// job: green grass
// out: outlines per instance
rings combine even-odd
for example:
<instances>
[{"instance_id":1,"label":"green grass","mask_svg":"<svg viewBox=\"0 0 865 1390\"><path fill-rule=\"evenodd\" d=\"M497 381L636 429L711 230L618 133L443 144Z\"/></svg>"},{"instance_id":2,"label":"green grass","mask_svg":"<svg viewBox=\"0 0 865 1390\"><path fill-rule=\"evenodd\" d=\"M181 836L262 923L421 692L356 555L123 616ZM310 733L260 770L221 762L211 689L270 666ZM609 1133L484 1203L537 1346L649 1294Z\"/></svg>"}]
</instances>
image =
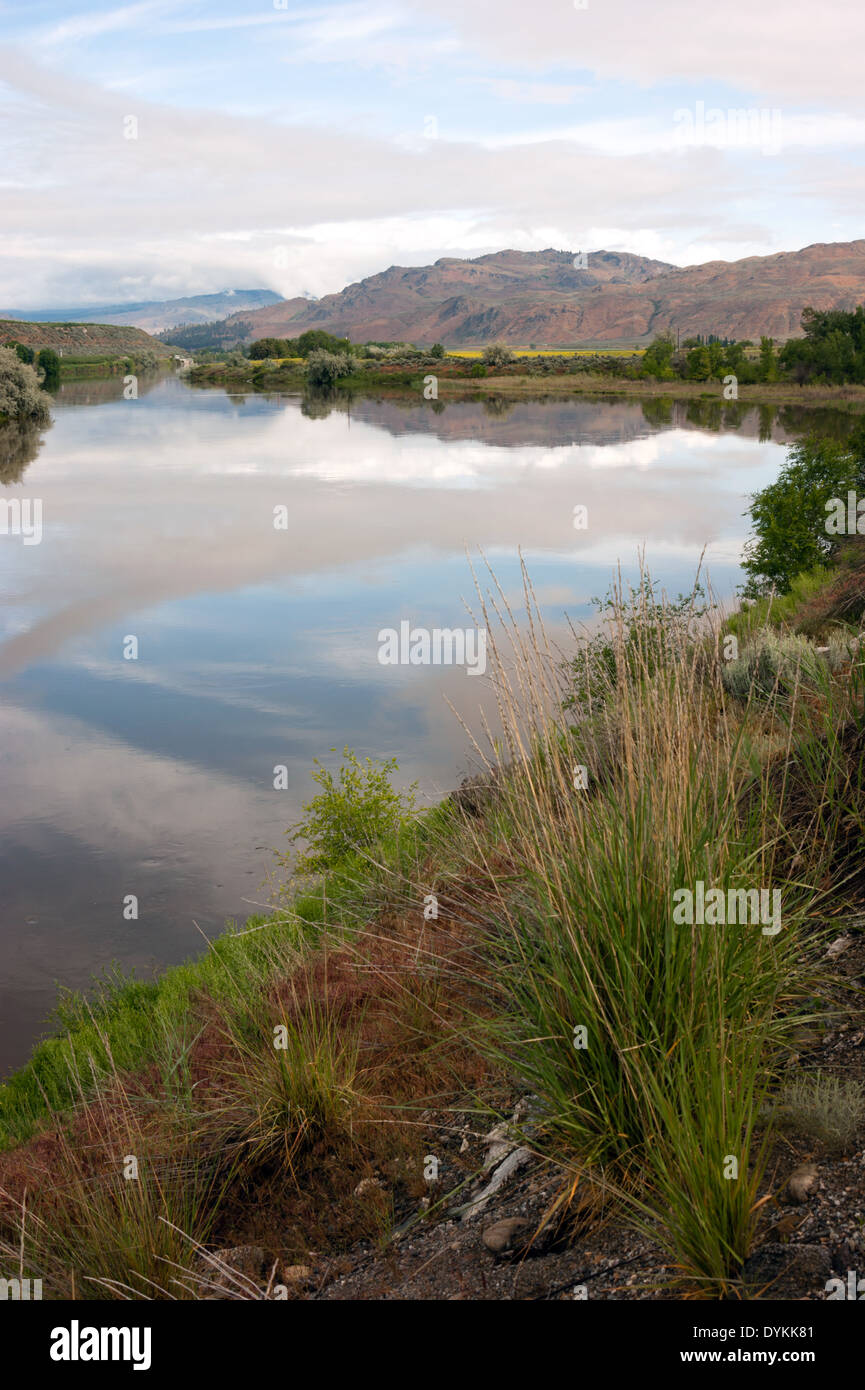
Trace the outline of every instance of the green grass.
<instances>
[{"instance_id":1,"label":"green grass","mask_svg":"<svg viewBox=\"0 0 865 1390\"><path fill-rule=\"evenodd\" d=\"M826 588L841 572L836 568L818 566L793 578L789 592L758 599L728 617L725 627L742 641L768 626L779 628L791 623L802 606Z\"/></svg>"},{"instance_id":2,"label":"green grass","mask_svg":"<svg viewBox=\"0 0 865 1390\"><path fill-rule=\"evenodd\" d=\"M616 662L604 698L569 725L561 715L575 667L554 668L537 611L529 634L508 621L493 656L493 674L513 772L505 782L503 837L519 891L502 890L485 926L483 955L494 962L495 1011L484 1032L492 1055L511 1068L539 1102L540 1140L551 1154L582 1171L600 1171L692 1284L722 1293L736 1287L751 1243L764 1154L756 1123L776 1061L814 987L804 932L818 901L832 841L806 841L795 876L785 867L783 815L774 783L753 762L743 720L723 690L719 663L707 665L706 640L675 624L646 581L634 595L615 595L608 628ZM782 890L783 931L770 937L756 924L675 925L674 893L699 881L724 890L769 887ZM656 639L643 644L644 662L625 646L628 629L650 633L656 624ZM814 740L810 727L793 728L788 710L789 739ZM574 767L588 768L589 789L574 789ZM816 803L823 795L816 765L809 786Z\"/></svg>"}]
</instances>

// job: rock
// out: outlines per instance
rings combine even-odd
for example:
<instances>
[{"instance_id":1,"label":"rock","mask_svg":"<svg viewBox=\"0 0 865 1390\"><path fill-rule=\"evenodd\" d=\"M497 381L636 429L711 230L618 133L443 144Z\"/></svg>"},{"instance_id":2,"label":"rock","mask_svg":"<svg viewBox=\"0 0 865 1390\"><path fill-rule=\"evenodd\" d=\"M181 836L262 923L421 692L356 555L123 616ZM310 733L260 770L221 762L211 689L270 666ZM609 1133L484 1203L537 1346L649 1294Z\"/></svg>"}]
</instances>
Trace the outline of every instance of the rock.
<instances>
[{"instance_id":1,"label":"rock","mask_svg":"<svg viewBox=\"0 0 865 1390\"><path fill-rule=\"evenodd\" d=\"M511 1136L511 1122L504 1121L497 1125L486 1135L482 1141L486 1149L486 1154L483 1166L484 1171L488 1171L498 1165L517 1146L515 1141Z\"/></svg>"},{"instance_id":2,"label":"rock","mask_svg":"<svg viewBox=\"0 0 865 1390\"><path fill-rule=\"evenodd\" d=\"M805 1163L798 1166L790 1176L787 1186L787 1194L790 1201L799 1204L806 1202L812 1194L817 1182L818 1168L815 1163Z\"/></svg>"},{"instance_id":3,"label":"rock","mask_svg":"<svg viewBox=\"0 0 865 1390\"><path fill-rule=\"evenodd\" d=\"M482 1234L483 1243L489 1251L497 1256L510 1252L524 1245L530 1226L529 1220L517 1217L499 1221L486 1228Z\"/></svg>"},{"instance_id":4,"label":"rock","mask_svg":"<svg viewBox=\"0 0 865 1390\"><path fill-rule=\"evenodd\" d=\"M507 1183L516 1171L536 1157L531 1150L522 1147L513 1150L497 1168L488 1184L476 1197L451 1214L460 1214L464 1222L477 1215L485 1208L494 1194Z\"/></svg>"},{"instance_id":5,"label":"rock","mask_svg":"<svg viewBox=\"0 0 865 1390\"><path fill-rule=\"evenodd\" d=\"M748 1258L743 1268L743 1278L748 1285L759 1291L765 1289L767 1296L774 1298L782 1292L789 1294L807 1291L821 1292L832 1271L831 1257L828 1249L819 1245L785 1245L775 1242L767 1242Z\"/></svg>"},{"instance_id":6,"label":"rock","mask_svg":"<svg viewBox=\"0 0 865 1390\"><path fill-rule=\"evenodd\" d=\"M852 944L854 939L853 935L848 933L837 937L828 947L826 951L826 957L830 959L837 959Z\"/></svg>"},{"instance_id":7,"label":"rock","mask_svg":"<svg viewBox=\"0 0 865 1390\"><path fill-rule=\"evenodd\" d=\"M784 1242L788 1241L795 1233L804 1218L791 1213L788 1213L776 1223L772 1229L772 1233L776 1240Z\"/></svg>"},{"instance_id":8,"label":"rock","mask_svg":"<svg viewBox=\"0 0 865 1390\"><path fill-rule=\"evenodd\" d=\"M295 1264L297 1265L284 1266L282 1272L282 1282L286 1284L300 1284L308 1282L312 1276L313 1271L311 1266L303 1264Z\"/></svg>"}]
</instances>

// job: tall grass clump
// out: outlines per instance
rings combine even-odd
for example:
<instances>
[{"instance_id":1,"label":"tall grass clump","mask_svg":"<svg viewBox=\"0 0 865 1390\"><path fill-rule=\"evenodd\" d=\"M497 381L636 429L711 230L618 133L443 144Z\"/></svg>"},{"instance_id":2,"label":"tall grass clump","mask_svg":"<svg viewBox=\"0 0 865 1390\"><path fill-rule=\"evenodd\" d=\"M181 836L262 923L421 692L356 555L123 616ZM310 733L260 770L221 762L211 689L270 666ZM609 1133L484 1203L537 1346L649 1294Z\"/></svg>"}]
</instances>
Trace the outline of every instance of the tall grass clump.
<instances>
[{"instance_id":1,"label":"tall grass clump","mask_svg":"<svg viewBox=\"0 0 865 1390\"><path fill-rule=\"evenodd\" d=\"M799 929L809 900L808 889L779 875L774 852L774 787L754 770L743 741L742 711L727 699L715 654L718 635L697 602L669 604L644 573L635 591L625 592L620 580L611 593L603 634L587 643L581 662L563 664L544 631L526 578L528 625L516 622L501 593L481 602L489 638L506 765L500 799L511 868L522 887L503 893L485 928L499 1012L486 1034L489 1048L512 1067L541 1102L541 1141L580 1164L605 1171L666 1246L672 1264L692 1280L722 1291L735 1284L748 1251L760 1183L762 1151L754 1126L786 1019L803 990ZM677 891L701 884L723 891L781 888L783 929L769 935L759 922L694 925L674 919Z\"/></svg>"}]
</instances>

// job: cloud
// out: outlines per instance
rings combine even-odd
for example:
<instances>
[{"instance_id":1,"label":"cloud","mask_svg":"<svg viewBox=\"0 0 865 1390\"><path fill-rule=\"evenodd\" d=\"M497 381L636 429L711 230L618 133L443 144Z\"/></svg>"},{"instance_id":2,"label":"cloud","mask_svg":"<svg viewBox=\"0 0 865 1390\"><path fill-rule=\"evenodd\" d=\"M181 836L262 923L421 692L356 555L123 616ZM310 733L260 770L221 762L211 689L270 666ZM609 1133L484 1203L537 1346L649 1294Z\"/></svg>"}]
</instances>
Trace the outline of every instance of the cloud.
<instances>
[{"instance_id":1,"label":"cloud","mask_svg":"<svg viewBox=\"0 0 865 1390\"><path fill-rule=\"evenodd\" d=\"M529 251L549 246L636 251L680 264L766 253L858 235L865 122L839 100L825 111L783 111L783 150L772 159L753 148L675 148L675 110L684 104L680 90L653 96L649 114L603 115L594 110L566 124L531 125L531 108L561 104L578 87L558 79L570 55L565 43L554 80L488 70L467 76L474 21L445 1L444 15L453 25L450 39L437 30L417 52L423 62L438 43L464 45L459 60L445 62L441 78L470 93L480 84L521 109L521 125L494 131L475 122L471 103L442 121L456 131L452 139L407 137L403 119L374 134L346 116L356 93L335 93L328 125L290 117L281 108L242 116L217 107L173 106L105 85L122 79L114 68L101 81L64 70L62 44L41 65L14 48L0 49L0 133L4 147L0 309L117 301L125 284L135 299L215 291L240 283L265 285L286 295L330 293L391 263L423 264L442 255L476 255L508 246ZM292 11L286 32L295 35L294 56L310 48L330 62L354 46L407 42L419 20L410 0L399 6ZM221 24L238 16L133 5L67 20L81 34L106 24L125 34L157 17L161 25ZM596 21L564 6L568 25ZM124 139L125 118L136 117L138 139ZM511 37L490 36L490 52L512 44ZM541 57L529 43L522 68ZM286 56L284 45L273 44L275 63ZM513 13L505 4L501 24Z\"/></svg>"},{"instance_id":2,"label":"cloud","mask_svg":"<svg viewBox=\"0 0 865 1390\"><path fill-rule=\"evenodd\" d=\"M503 102L548 105L567 105L572 103L579 94L584 93L590 89L584 86L559 84L546 82L530 82L505 79L486 78L481 80L481 85Z\"/></svg>"},{"instance_id":3,"label":"cloud","mask_svg":"<svg viewBox=\"0 0 865 1390\"><path fill-rule=\"evenodd\" d=\"M799 106L806 91L808 102L828 101L847 110L865 110L865 90L861 78L861 54L865 44L865 9L846 0L825 0L818 10L809 5L794 5L785 0L728 0L722 5L695 7L691 0L591 0L587 9L578 10L566 0L538 0L529 6L520 0L439 0L435 8L437 21L448 23L467 53L536 70L592 72L597 77L634 83L643 89L674 81L691 85L716 82ZM427 12L427 0L404 0L417 16Z\"/></svg>"},{"instance_id":4,"label":"cloud","mask_svg":"<svg viewBox=\"0 0 865 1390\"><path fill-rule=\"evenodd\" d=\"M173 0L142 0L142 3L125 6L116 9L85 12L44 30L36 30L31 39L38 45L49 47L71 44L117 32L139 29L142 20L150 21L154 17L173 8Z\"/></svg>"}]
</instances>

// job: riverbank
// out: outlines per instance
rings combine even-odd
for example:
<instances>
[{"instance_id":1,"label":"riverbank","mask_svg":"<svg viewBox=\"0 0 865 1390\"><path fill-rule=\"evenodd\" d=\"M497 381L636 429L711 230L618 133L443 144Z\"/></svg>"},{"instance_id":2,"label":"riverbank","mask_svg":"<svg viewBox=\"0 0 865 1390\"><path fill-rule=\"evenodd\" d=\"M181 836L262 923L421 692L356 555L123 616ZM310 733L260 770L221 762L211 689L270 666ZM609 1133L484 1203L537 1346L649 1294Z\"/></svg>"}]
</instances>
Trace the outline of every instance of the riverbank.
<instances>
[{"instance_id":1,"label":"riverbank","mask_svg":"<svg viewBox=\"0 0 865 1390\"><path fill-rule=\"evenodd\" d=\"M398 818L384 838L332 863L317 884L209 944L206 954L150 983L109 979L91 1002L69 996L61 1005L58 1034L0 1089L0 1250L54 1298L118 1295L121 1285L183 1297L515 1297L569 1297L585 1279L596 1297L757 1295L765 1285L815 1299L857 1235L861 1192L860 1004L851 987L864 971L858 877L862 685L858 666L835 638L832 661L810 660L807 681L754 685L766 662L745 631L732 675L719 638L701 627L697 608L658 604L648 584L631 600L615 596L608 636L565 667L551 662L541 631L482 616L497 636L494 669L510 755L429 813ZM739 896L769 885L783 898L783 920L713 921L704 913L674 929L673 904L699 884ZM815 578L807 592L815 645L839 620L833 586L851 587L848 572ZM781 632L796 630L797 608L787 604ZM842 955L847 981L832 980Z\"/></svg>"},{"instance_id":2,"label":"riverbank","mask_svg":"<svg viewBox=\"0 0 865 1390\"><path fill-rule=\"evenodd\" d=\"M414 394L425 400L447 400L578 395L599 398L641 398L659 400L715 400L723 404L796 404L808 406L831 406L854 412L865 410L865 385L825 386L777 382L738 385L735 401L728 400L722 382L634 380L600 373L561 367L548 371L488 371L484 377L471 376L468 361L465 371L449 362L445 367L431 359L421 369L377 368L354 373L338 380L339 389L400 397ZM193 384L223 386L227 389L296 392L309 389L304 368L298 363L272 367L256 363L238 365L213 363L197 365L188 376ZM431 395L430 378L435 378L435 396Z\"/></svg>"}]
</instances>

